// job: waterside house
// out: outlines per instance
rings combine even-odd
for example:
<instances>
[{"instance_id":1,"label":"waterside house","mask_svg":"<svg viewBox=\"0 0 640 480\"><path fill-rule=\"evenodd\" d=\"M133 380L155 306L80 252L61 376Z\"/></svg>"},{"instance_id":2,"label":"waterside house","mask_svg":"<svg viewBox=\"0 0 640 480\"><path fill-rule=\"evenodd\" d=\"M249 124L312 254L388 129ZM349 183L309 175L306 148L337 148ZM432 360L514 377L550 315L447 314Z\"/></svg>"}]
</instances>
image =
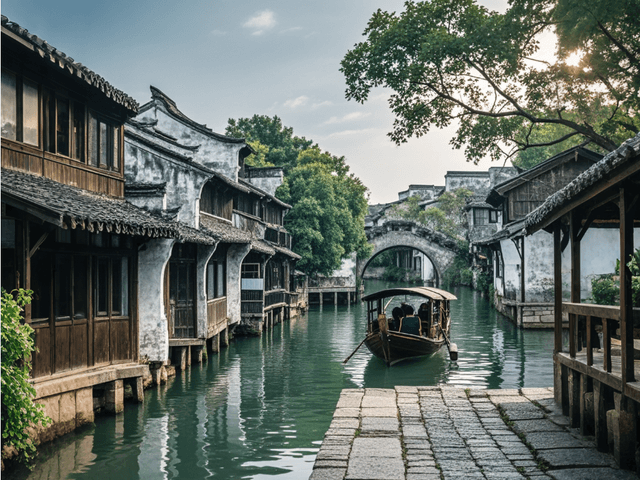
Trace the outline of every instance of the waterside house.
<instances>
[{"instance_id":1,"label":"waterside house","mask_svg":"<svg viewBox=\"0 0 640 480\"><path fill-rule=\"evenodd\" d=\"M133 203L157 214L184 223L216 240L209 244L179 243L172 239L159 239L148 242L147 249L140 252L141 273L138 288L146 293L140 304L140 353L149 361L157 379L162 379L168 361L183 369L192 361L200 362L205 347L214 352L229 342L229 331L257 333L297 312L297 299L291 278L298 256L290 250L291 237L283 226L284 216L290 207L273 196L282 181L282 170L278 168L252 168L244 165L244 160L252 151L245 141L218 134L183 114L172 99L155 87L151 87L151 100L140 108L137 117L128 122L125 129L126 179L126 197Z\"/></svg>"},{"instance_id":2,"label":"waterside house","mask_svg":"<svg viewBox=\"0 0 640 480\"><path fill-rule=\"evenodd\" d=\"M569 417L573 427L579 427L582 433L595 435L598 450L607 451L611 446L616 460L623 468L638 469L638 410L640 402L640 360L636 360L639 348L640 324L637 319L640 305L633 304L631 271L628 266L635 248L640 242L640 136L638 134L578 176L565 187L553 194L523 220L525 234L536 235L543 231L552 233L553 243L552 255L554 302L554 325L555 331L554 354L555 398ZM621 260L619 306L592 305L581 302L585 269L591 257L609 257L613 255ZM570 251L569 303L563 300L562 250L566 247ZM591 231L606 230L616 237L617 245L602 242L584 246ZM563 314L569 318L569 341L567 346L563 336Z\"/></svg>"},{"instance_id":3,"label":"waterside house","mask_svg":"<svg viewBox=\"0 0 640 480\"><path fill-rule=\"evenodd\" d=\"M553 324L553 269L552 262L553 238L544 231L527 236L524 227L524 218L549 197L599 160L603 156L581 147L575 147L557 155L524 172L494 186L484 200L493 210L488 209L491 220L491 211L499 212L494 216L497 231L490 236L474 239L472 249L478 254L485 252L492 260L496 307L519 326L525 328L551 328ZM584 269L591 274L599 273L601 259ZM595 244L603 240L595 231L591 240ZM585 284L585 296L589 286Z\"/></svg>"},{"instance_id":4,"label":"waterside house","mask_svg":"<svg viewBox=\"0 0 640 480\"><path fill-rule=\"evenodd\" d=\"M138 251L150 238L199 239L207 236L180 224L157 217L124 201L123 124L139 109L136 101L87 68L2 16L2 287L6 289L24 288L34 290L33 303L25 308L25 320L34 328L36 350L32 357L32 376L38 401L54 424L36 434L40 441L48 440L94 420L94 406L114 412L122 411L124 386L130 384L134 399L143 400L142 377L148 375L148 367L139 363L138 330Z\"/></svg>"}]
</instances>

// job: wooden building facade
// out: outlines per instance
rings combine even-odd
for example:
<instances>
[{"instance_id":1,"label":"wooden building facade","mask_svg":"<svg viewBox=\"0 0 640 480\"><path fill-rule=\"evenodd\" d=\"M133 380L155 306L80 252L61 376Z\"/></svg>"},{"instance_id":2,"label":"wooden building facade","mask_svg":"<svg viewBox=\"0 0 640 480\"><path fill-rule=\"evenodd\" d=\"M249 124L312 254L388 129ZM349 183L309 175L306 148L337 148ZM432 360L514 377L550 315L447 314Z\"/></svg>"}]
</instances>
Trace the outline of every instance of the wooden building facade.
<instances>
[{"instance_id":1,"label":"wooden building facade","mask_svg":"<svg viewBox=\"0 0 640 480\"><path fill-rule=\"evenodd\" d=\"M609 154L547 200L525 219L526 232L532 234L542 229L553 233L555 312L554 318L555 334L554 350L555 398L569 417L573 427L579 427L583 434L594 434L599 450L606 451L612 448L617 462L626 469L638 469L637 454L639 445L638 408L640 401L640 361L636 360L639 348L635 339L640 337L639 304L633 300L631 261L640 241L640 134ZM605 254L606 245L586 250L582 244L586 234L593 228L605 228L615 233L618 239L618 258L620 262L620 283L619 306L592 305L581 302L580 286L587 257ZM569 250L571 267L569 302L563 300L561 255L564 248ZM567 346L563 339L563 313L569 317L569 339Z\"/></svg>"}]
</instances>

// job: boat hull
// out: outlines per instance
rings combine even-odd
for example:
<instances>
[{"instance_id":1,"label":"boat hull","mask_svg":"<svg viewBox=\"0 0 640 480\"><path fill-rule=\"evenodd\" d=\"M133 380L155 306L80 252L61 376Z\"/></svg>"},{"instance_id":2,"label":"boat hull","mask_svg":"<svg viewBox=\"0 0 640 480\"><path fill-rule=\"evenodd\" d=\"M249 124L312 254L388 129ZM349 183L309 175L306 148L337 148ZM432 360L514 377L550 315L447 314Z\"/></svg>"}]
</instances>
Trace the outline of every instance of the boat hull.
<instances>
[{"instance_id":1,"label":"boat hull","mask_svg":"<svg viewBox=\"0 0 640 480\"><path fill-rule=\"evenodd\" d=\"M437 341L424 337L392 331L388 331L386 334L381 332L369 333L366 338L365 343L370 352L377 357L385 361L389 366L407 359L432 355L440 349L445 342L443 340Z\"/></svg>"}]
</instances>

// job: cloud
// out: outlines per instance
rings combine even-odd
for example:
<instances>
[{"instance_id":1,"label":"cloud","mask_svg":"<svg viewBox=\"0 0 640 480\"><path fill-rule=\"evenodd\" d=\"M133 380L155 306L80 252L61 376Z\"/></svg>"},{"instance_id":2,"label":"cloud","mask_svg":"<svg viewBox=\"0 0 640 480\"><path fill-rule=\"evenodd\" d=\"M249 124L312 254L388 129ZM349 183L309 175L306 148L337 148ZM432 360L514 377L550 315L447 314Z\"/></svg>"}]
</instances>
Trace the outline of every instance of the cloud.
<instances>
[{"instance_id":1,"label":"cloud","mask_svg":"<svg viewBox=\"0 0 640 480\"><path fill-rule=\"evenodd\" d=\"M371 133L379 130L380 129L372 128L364 128L366 129L342 130L344 131L335 132L329 135L328 138L342 137L345 136L358 135Z\"/></svg>"},{"instance_id":2,"label":"cloud","mask_svg":"<svg viewBox=\"0 0 640 480\"><path fill-rule=\"evenodd\" d=\"M315 103L312 104L312 108L314 109L333 105L333 102L326 100L328 101L324 101Z\"/></svg>"},{"instance_id":3,"label":"cloud","mask_svg":"<svg viewBox=\"0 0 640 480\"><path fill-rule=\"evenodd\" d=\"M357 112L353 112L340 117L333 116L322 124L326 124L324 125L342 123L351 121L366 117L370 115L370 113Z\"/></svg>"},{"instance_id":4,"label":"cloud","mask_svg":"<svg viewBox=\"0 0 640 480\"><path fill-rule=\"evenodd\" d=\"M228 32L216 29L214 31L213 29L210 33L215 36L223 36L227 34L227 33Z\"/></svg>"},{"instance_id":5,"label":"cloud","mask_svg":"<svg viewBox=\"0 0 640 480\"><path fill-rule=\"evenodd\" d=\"M293 27L286 29L279 32L281 34L285 34L295 32L302 30L302 27Z\"/></svg>"},{"instance_id":6,"label":"cloud","mask_svg":"<svg viewBox=\"0 0 640 480\"><path fill-rule=\"evenodd\" d=\"M287 107L294 109L295 108L306 105L309 99L307 96L302 95L294 99L291 99L284 102L284 106Z\"/></svg>"},{"instance_id":7,"label":"cloud","mask_svg":"<svg viewBox=\"0 0 640 480\"><path fill-rule=\"evenodd\" d=\"M252 17L247 20L243 25L243 27L253 30L252 35L261 35L266 31L272 29L276 24L275 13L269 10L263 10L265 11L258 12Z\"/></svg>"}]
</instances>

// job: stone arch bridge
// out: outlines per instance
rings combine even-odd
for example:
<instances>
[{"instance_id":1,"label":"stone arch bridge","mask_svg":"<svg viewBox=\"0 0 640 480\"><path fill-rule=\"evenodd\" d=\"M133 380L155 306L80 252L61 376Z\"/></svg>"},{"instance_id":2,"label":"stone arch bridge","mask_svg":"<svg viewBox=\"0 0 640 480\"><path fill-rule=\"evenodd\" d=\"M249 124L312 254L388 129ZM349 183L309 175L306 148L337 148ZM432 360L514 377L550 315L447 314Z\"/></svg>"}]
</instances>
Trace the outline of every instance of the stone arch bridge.
<instances>
[{"instance_id":1,"label":"stone arch bridge","mask_svg":"<svg viewBox=\"0 0 640 480\"><path fill-rule=\"evenodd\" d=\"M457 241L453 238L424 226L408 221L390 220L380 226L364 227L369 243L373 245L374 249L371 255L366 258L358 258L356 269L357 278L361 280L365 271L371 260L384 251L392 248L407 247L415 249L425 254L433 264L436 275L436 286L440 286L443 273L452 265L459 249Z\"/></svg>"}]
</instances>

